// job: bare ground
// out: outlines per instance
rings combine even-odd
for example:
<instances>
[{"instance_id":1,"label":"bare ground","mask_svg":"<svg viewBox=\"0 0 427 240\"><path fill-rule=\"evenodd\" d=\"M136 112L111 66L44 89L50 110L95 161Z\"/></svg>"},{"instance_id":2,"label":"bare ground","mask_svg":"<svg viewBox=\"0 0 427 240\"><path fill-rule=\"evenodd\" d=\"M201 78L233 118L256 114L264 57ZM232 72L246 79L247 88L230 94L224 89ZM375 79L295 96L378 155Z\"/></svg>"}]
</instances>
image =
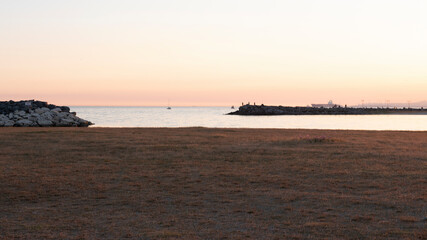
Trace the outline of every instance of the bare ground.
<instances>
[{"instance_id":1,"label":"bare ground","mask_svg":"<svg viewBox=\"0 0 427 240\"><path fill-rule=\"evenodd\" d=\"M312 130L173 128L167 129L133 128L0 128L0 239L242 239L427 239L427 132L326 131Z\"/></svg>"}]
</instances>

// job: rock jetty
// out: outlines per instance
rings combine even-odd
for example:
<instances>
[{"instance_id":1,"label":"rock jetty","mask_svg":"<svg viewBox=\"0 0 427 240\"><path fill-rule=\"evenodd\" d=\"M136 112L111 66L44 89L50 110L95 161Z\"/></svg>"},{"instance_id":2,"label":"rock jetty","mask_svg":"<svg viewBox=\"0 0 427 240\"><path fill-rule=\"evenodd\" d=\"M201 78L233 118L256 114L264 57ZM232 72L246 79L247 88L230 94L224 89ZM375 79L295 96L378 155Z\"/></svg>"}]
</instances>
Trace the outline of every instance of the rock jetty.
<instances>
[{"instance_id":1,"label":"rock jetty","mask_svg":"<svg viewBox=\"0 0 427 240\"><path fill-rule=\"evenodd\" d=\"M25 100L21 101L0 101L0 127L87 127L94 124L91 122L77 117L75 112L70 112L70 108L66 106L58 106L41 101L29 100Z\"/></svg>"},{"instance_id":2,"label":"rock jetty","mask_svg":"<svg viewBox=\"0 0 427 240\"><path fill-rule=\"evenodd\" d=\"M294 107L276 106L254 105L247 104L240 107L238 111L227 113L230 115L357 115L380 114L427 114L427 109L422 109L405 108L401 109L387 108L361 108L341 107L339 106L331 108L304 107Z\"/></svg>"}]
</instances>

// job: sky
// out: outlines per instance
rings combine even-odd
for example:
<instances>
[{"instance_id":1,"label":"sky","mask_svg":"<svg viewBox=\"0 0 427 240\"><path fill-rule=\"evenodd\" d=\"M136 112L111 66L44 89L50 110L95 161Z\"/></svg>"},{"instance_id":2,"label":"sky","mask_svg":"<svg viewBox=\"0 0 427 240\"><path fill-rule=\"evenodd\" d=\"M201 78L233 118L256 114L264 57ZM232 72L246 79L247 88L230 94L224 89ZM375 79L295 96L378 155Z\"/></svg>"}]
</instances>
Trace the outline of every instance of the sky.
<instances>
[{"instance_id":1,"label":"sky","mask_svg":"<svg viewBox=\"0 0 427 240\"><path fill-rule=\"evenodd\" d=\"M351 105L370 102L414 102L427 100L427 0L363 0L353 1L331 0L261 0L158 0L154 1L134 0L78 0L68 1L46 0L0 0L0 100L38 99L59 105L84 106L163 106L169 103L174 106L224 106L239 105L243 102L273 105L305 105L332 100L336 103Z\"/></svg>"}]
</instances>

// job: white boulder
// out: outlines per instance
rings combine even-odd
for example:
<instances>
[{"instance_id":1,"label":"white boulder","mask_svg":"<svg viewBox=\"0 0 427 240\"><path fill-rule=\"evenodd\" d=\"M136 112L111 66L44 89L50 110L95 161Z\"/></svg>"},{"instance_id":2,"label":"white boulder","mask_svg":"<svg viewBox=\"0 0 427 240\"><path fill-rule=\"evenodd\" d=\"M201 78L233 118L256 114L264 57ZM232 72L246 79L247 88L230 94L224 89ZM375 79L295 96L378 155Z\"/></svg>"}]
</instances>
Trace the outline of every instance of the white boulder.
<instances>
[{"instance_id":1,"label":"white boulder","mask_svg":"<svg viewBox=\"0 0 427 240\"><path fill-rule=\"evenodd\" d=\"M64 118L63 118L58 125L59 126L73 126L77 125L72 119Z\"/></svg>"},{"instance_id":2,"label":"white boulder","mask_svg":"<svg viewBox=\"0 0 427 240\"><path fill-rule=\"evenodd\" d=\"M34 110L37 114L42 114L49 111L49 108L44 107L42 108L38 108Z\"/></svg>"},{"instance_id":3,"label":"white boulder","mask_svg":"<svg viewBox=\"0 0 427 240\"><path fill-rule=\"evenodd\" d=\"M21 117L27 116L25 115L28 114L24 111L15 111L15 115L17 115Z\"/></svg>"},{"instance_id":4,"label":"white boulder","mask_svg":"<svg viewBox=\"0 0 427 240\"><path fill-rule=\"evenodd\" d=\"M6 127L10 127L14 126L14 124L15 122L11 120L6 120L8 121L5 121L3 126Z\"/></svg>"},{"instance_id":5,"label":"white boulder","mask_svg":"<svg viewBox=\"0 0 427 240\"><path fill-rule=\"evenodd\" d=\"M27 119L22 119L17 121L16 120L15 125L23 127L27 127L35 125L34 124L33 122Z\"/></svg>"},{"instance_id":6,"label":"white boulder","mask_svg":"<svg viewBox=\"0 0 427 240\"><path fill-rule=\"evenodd\" d=\"M10 119L6 116L7 115L2 114L0 114L0 120L5 121Z\"/></svg>"},{"instance_id":7,"label":"white boulder","mask_svg":"<svg viewBox=\"0 0 427 240\"><path fill-rule=\"evenodd\" d=\"M46 127L53 126L53 122L49 120L43 119L38 119L37 121L38 125L43 126L41 127Z\"/></svg>"},{"instance_id":8,"label":"white boulder","mask_svg":"<svg viewBox=\"0 0 427 240\"><path fill-rule=\"evenodd\" d=\"M39 116L43 119L44 119L52 121L53 117L53 115L51 111L48 111L43 113Z\"/></svg>"}]
</instances>

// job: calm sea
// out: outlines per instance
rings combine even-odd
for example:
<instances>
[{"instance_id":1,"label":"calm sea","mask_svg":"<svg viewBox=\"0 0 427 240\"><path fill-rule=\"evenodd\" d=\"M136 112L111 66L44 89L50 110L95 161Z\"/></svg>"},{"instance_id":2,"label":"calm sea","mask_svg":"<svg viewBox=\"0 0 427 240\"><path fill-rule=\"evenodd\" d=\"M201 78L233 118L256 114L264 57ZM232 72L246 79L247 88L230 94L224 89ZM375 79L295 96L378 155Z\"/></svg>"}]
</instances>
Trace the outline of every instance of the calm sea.
<instances>
[{"instance_id":1,"label":"calm sea","mask_svg":"<svg viewBox=\"0 0 427 240\"><path fill-rule=\"evenodd\" d=\"M227 107L173 107L170 111L163 107L71 107L71 111L77 112L77 116L96 123L95 127L201 127L232 128L283 128L316 129L343 129L366 130L427 130L427 115L328 115L296 116L247 116L227 115L225 114L234 110Z\"/></svg>"}]
</instances>

